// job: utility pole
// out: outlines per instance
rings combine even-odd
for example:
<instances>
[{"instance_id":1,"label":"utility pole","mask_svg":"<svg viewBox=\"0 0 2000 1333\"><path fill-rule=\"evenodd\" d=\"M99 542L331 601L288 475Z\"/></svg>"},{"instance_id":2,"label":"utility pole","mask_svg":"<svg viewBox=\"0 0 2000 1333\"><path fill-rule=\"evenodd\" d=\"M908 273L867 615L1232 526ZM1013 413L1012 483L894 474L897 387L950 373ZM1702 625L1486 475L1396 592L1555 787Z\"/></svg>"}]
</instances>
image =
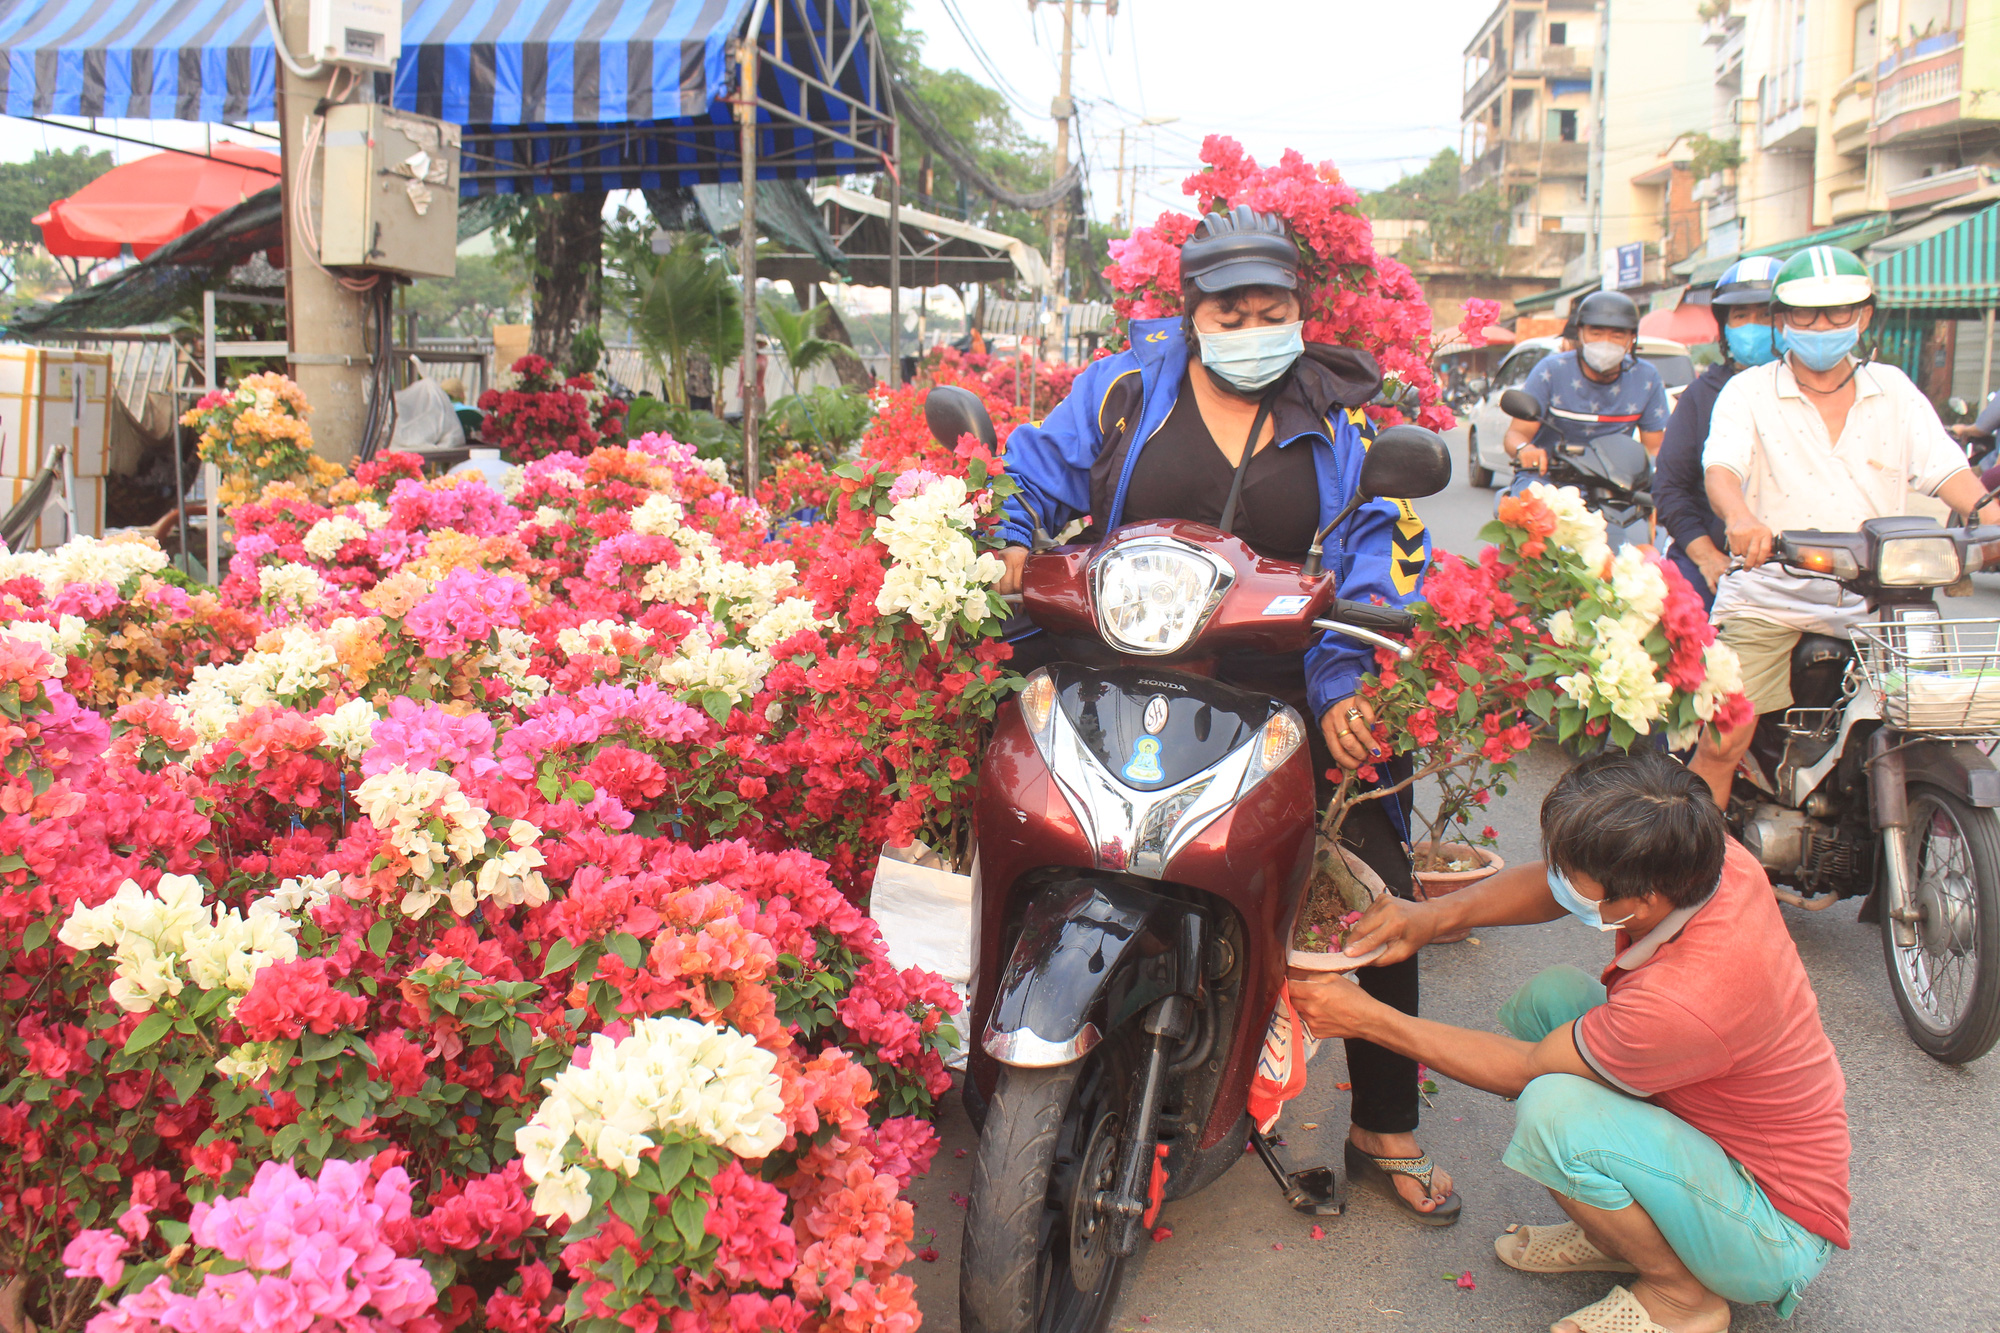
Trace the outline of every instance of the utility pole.
<instances>
[{"instance_id":1,"label":"utility pole","mask_svg":"<svg viewBox=\"0 0 2000 1333\"><path fill-rule=\"evenodd\" d=\"M320 267L298 225L301 213L316 211L313 198L315 181L304 174L304 135L333 80L334 70L330 65L311 78L302 78L280 64L278 93L282 165L283 233L287 258L286 323L290 372L313 408L311 422L315 453L346 465L359 448L367 414L369 301L374 297L346 289ZM308 0L281 0L282 30L290 52L308 50ZM322 150L311 175L316 178L325 160Z\"/></svg>"},{"instance_id":2,"label":"utility pole","mask_svg":"<svg viewBox=\"0 0 2000 1333\"><path fill-rule=\"evenodd\" d=\"M1126 230L1126 212L1124 204L1125 189L1126 140L1127 128L1121 126L1119 133L1119 154L1115 188L1118 196L1115 214L1114 229L1120 231Z\"/></svg>"},{"instance_id":3,"label":"utility pole","mask_svg":"<svg viewBox=\"0 0 2000 1333\"><path fill-rule=\"evenodd\" d=\"M1590 93L1591 139L1587 161L1587 205L1590 217L1589 271L1602 273L1604 262L1603 234L1606 108L1606 79L1608 67L1610 0L1598 0L1598 26L1596 48L1592 64Z\"/></svg>"},{"instance_id":4,"label":"utility pole","mask_svg":"<svg viewBox=\"0 0 2000 1333\"><path fill-rule=\"evenodd\" d=\"M759 478L759 400L757 390L758 338L756 229L758 124L757 120L758 58L757 36L753 31L740 47L741 91L737 104L742 204L739 269L743 285L741 314L743 346L739 363L741 411L744 446L746 493L754 497Z\"/></svg>"},{"instance_id":5,"label":"utility pole","mask_svg":"<svg viewBox=\"0 0 2000 1333\"><path fill-rule=\"evenodd\" d=\"M1071 93L1071 75L1075 0L1063 0L1063 31L1059 71L1059 91L1052 105L1052 115L1056 121L1055 178L1060 181L1067 174L1070 124L1074 109ZM1069 198L1066 193L1051 206L1049 225L1051 241L1047 291L1056 309L1062 307L1070 215Z\"/></svg>"}]
</instances>

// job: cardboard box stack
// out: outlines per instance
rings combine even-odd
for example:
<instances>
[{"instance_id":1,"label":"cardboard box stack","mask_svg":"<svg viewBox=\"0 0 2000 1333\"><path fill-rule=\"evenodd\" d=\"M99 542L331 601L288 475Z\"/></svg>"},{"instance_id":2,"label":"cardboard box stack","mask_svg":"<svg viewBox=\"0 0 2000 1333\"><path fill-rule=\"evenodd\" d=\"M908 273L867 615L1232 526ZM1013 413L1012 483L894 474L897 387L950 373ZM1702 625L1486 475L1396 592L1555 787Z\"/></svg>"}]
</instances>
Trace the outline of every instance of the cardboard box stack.
<instances>
[{"instance_id":1,"label":"cardboard box stack","mask_svg":"<svg viewBox=\"0 0 2000 1333\"><path fill-rule=\"evenodd\" d=\"M23 498L59 444L70 450L77 531L102 537L105 523L105 478L108 472L111 378L110 353L7 344L0 346L0 514ZM35 527L23 546L44 549L60 546L70 535L59 482Z\"/></svg>"}]
</instances>

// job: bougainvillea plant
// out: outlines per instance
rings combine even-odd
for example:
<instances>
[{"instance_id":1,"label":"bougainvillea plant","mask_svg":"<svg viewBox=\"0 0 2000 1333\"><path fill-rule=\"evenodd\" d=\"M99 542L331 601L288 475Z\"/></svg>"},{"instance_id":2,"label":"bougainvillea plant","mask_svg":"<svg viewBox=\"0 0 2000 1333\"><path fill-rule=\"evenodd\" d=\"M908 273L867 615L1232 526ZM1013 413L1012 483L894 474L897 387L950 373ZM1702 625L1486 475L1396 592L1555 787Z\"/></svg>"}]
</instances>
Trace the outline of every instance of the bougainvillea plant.
<instances>
[{"instance_id":1,"label":"bougainvillea plant","mask_svg":"<svg viewBox=\"0 0 2000 1333\"><path fill-rule=\"evenodd\" d=\"M310 407L296 383L280 373L264 373L246 377L233 389L220 389L204 395L181 418L181 425L199 429L198 453L205 462L216 464L221 480L218 503L229 508L260 493L269 482L294 481L319 492L345 475L340 466L314 454L309 422Z\"/></svg>"},{"instance_id":2,"label":"bougainvillea plant","mask_svg":"<svg viewBox=\"0 0 2000 1333\"><path fill-rule=\"evenodd\" d=\"M486 415L480 426L483 443L500 448L508 462L523 463L558 452L585 454L602 441L614 440L620 433L627 405L605 391L588 371L564 380L548 359L532 354L516 360L510 368L512 385L485 390L477 405Z\"/></svg>"},{"instance_id":3,"label":"bougainvillea plant","mask_svg":"<svg viewBox=\"0 0 2000 1333\"><path fill-rule=\"evenodd\" d=\"M1360 348L1374 354L1389 384L1399 384L1417 423L1441 431L1455 424L1430 365L1432 318L1422 292L1407 266L1374 250L1370 220L1358 208L1358 194L1330 161L1311 165L1296 150L1286 150L1276 167L1260 167L1234 139L1210 134L1199 153L1205 168L1185 178L1183 192L1195 198L1203 211L1224 210L1242 204L1283 217L1300 251L1300 287L1306 340ZM1113 306L1124 321L1175 315L1183 309L1178 269L1180 247L1191 236L1199 218L1165 211L1151 225L1138 227L1129 238L1110 242L1111 261L1102 275L1119 294ZM1382 424L1393 424L1406 414L1393 407L1377 406L1370 410Z\"/></svg>"},{"instance_id":4,"label":"bougainvillea plant","mask_svg":"<svg viewBox=\"0 0 2000 1333\"><path fill-rule=\"evenodd\" d=\"M984 543L999 471L985 450L916 441L917 406L901 400L858 464L826 477L827 520L779 531L691 450L661 436L537 459L496 487L477 475L426 480L412 458L381 457L319 496L281 481L234 511L239 553L220 592L191 591L150 542L80 540L58 552L0 555L0 1138L0 1312L50 1330L234 1327L250 1299L254 1327L913 1329L906 1188L935 1150L926 1117L944 1087L957 998L934 976L895 969L861 910L877 846L921 834L949 846L970 781L967 754L1009 686ZM674 1096L685 1115L635 1112ZM172 662L168 644L207 649Z\"/></svg>"}]
</instances>

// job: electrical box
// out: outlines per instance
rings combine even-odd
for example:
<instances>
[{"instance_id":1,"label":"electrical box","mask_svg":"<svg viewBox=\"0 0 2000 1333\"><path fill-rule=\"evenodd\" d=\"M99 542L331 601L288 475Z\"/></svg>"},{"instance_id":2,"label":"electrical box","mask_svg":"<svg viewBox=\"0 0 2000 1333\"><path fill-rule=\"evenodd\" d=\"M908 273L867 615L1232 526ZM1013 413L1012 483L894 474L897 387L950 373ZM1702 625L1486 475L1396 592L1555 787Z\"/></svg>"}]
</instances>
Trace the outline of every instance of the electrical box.
<instances>
[{"instance_id":1,"label":"electrical box","mask_svg":"<svg viewBox=\"0 0 2000 1333\"><path fill-rule=\"evenodd\" d=\"M324 265L383 269L418 277L449 277L455 273L461 127L378 104L341 104L328 109L324 137L320 259Z\"/></svg>"},{"instance_id":2,"label":"electrical box","mask_svg":"<svg viewBox=\"0 0 2000 1333\"><path fill-rule=\"evenodd\" d=\"M384 71L394 71L400 52L401 0L308 0L308 51L298 59Z\"/></svg>"}]
</instances>

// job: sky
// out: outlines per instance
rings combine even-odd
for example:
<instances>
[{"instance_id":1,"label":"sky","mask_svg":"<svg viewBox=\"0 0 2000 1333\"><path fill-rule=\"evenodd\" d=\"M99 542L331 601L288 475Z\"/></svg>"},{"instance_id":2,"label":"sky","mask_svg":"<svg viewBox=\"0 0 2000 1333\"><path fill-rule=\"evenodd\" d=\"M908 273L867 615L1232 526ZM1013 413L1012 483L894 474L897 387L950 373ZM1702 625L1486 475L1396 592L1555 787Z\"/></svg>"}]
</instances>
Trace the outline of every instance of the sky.
<instances>
[{"instance_id":1,"label":"sky","mask_svg":"<svg viewBox=\"0 0 2000 1333\"><path fill-rule=\"evenodd\" d=\"M1079 105L1081 148L1091 168L1092 214L1107 220L1115 210L1118 129L1151 118L1175 118L1171 124L1127 133L1127 165L1138 169L1139 218L1186 206L1179 183L1198 166L1199 143L1211 132L1235 137L1261 162L1274 161L1289 146L1315 161L1332 159L1355 186L1376 189L1423 165L1440 148L1457 146L1464 49L1495 5L1492 0L1121 0L1116 18L1079 4L1071 90ZM926 34L925 60L934 67L960 69L990 86L995 80L966 38L978 42L1014 97L1016 115L1032 134L1053 139L1050 103L1057 90L1063 6L1019 0L911 0L910 22Z\"/></svg>"},{"instance_id":2,"label":"sky","mask_svg":"<svg viewBox=\"0 0 2000 1333\"><path fill-rule=\"evenodd\" d=\"M1091 166L1092 215L1107 220L1115 210L1118 129L1151 117L1174 122L1127 133L1127 166L1136 170L1140 217L1184 205L1178 183L1198 166L1198 147L1205 133L1231 134L1262 162L1293 146L1313 160L1333 159L1357 187L1377 188L1422 165L1438 148L1457 145L1463 49L1495 0L1123 0L1116 18L1106 17L1100 3L1078 8L1071 88L1079 106L1075 148ZM1062 5L1006 0L911 0L911 23L925 33L928 64L963 70L984 83L1004 85L1026 130L1052 142L1051 101L1056 91ZM91 145L110 149L121 163L152 150L0 116L0 160L25 160L35 149ZM226 139L271 148L272 142L229 129L173 122L105 121L102 127L133 138L194 148ZM979 60L953 16L989 58L998 81Z\"/></svg>"}]
</instances>

